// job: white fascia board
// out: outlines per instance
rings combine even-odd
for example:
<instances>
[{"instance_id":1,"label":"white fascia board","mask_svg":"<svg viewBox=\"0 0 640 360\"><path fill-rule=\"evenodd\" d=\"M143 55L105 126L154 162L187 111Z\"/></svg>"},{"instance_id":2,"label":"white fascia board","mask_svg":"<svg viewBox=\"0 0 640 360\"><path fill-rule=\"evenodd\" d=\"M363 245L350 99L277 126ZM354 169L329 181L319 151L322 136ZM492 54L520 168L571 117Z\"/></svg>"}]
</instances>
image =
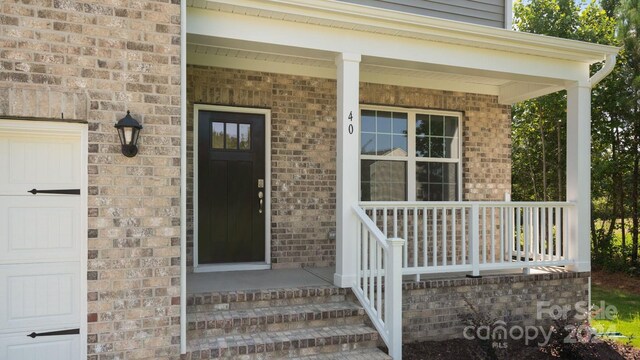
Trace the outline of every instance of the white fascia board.
<instances>
[{"instance_id":1,"label":"white fascia board","mask_svg":"<svg viewBox=\"0 0 640 360\"><path fill-rule=\"evenodd\" d=\"M215 37L326 51L334 53L350 52L368 56L471 69L475 71L483 71L576 81L584 80L583 66L585 63L482 48L474 47L381 34L301 23L190 8L188 10L187 33Z\"/></svg>"},{"instance_id":2,"label":"white fascia board","mask_svg":"<svg viewBox=\"0 0 640 360\"><path fill-rule=\"evenodd\" d=\"M416 36L449 43L495 49L534 55L591 63L603 61L607 54L618 53L620 48L609 46L515 31L457 21L442 19L332 0L215 0L206 2L210 4L222 4L250 9L257 13L263 11L283 14L295 17L306 17L331 21L344 28L358 28L364 31L379 32L383 31L395 33L399 36Z\"/></svg>"}]
</instances>

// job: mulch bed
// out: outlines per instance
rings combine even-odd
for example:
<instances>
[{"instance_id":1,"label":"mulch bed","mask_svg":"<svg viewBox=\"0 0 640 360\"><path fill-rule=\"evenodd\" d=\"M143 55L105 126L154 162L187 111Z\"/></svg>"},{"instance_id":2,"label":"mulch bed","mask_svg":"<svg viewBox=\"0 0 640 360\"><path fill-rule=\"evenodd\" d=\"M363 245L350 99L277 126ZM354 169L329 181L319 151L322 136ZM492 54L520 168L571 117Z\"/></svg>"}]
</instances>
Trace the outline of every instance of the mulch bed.
<instances>
[{"instance_id":1,"label":"mulch bed","mask_svg":"<svg viewBox=\"0 0 640 360\"><path fill-rule=\"evenodd\" d=\"M540 347L533 345L526 346L523 342L509 342L505 349L496 349L497 359L535 360L580 359L619 360L640 360L640 348L636 348L611 341L601 341L597 340L591 343L574 345L571 356L565 355L561 356L549 347ZM444 341L427 341L403 345L403 360L437 360L490 359L477 341L462 339L452 339ZM640 277L621 276L617 274L598 270L593 270L592 275L592 283L598 285L640 295Z\"/></svg>"},{"instance_id":2,"label":"mulch bed","mask_svg":"<svg viewBox=\"0 0 640 360\"><path fill-rule=\"evenodd\" d=\"M578 359L621 360L640 360L640 349L607 341L576 345L573 357L555 355L548 347L526 346L522 343L514 342L507 344L507 349L496 349L497 359L537 360ZM462 339L453 339L445 341L427 341L403 345L403 360L438 360L489 359L477 341Z\"/></svg>"},{"instance_id":3,"label":"mulch bed","mask_svg":"<svg viewBox=\"0 0 640 360\"><path fill-rule=\"evenodd\" d=\"M592 284L603 286L609 289L617 289L622 291L640 295L640 277L634 277L626 275L622 275L619 273L613 273L600 270L593 270L591 274L592 278Z\"/></svg>"}]
</instances>

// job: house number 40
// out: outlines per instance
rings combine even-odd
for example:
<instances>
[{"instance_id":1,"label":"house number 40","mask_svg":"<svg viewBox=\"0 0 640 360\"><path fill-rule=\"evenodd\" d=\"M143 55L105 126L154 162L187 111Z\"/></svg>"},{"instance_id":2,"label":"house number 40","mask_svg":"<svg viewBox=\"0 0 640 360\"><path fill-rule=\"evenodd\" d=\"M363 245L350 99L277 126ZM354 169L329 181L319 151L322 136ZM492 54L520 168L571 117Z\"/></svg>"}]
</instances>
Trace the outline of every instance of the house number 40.
<instances>
[{"instance_id":1,"label":"house number 40","mask_svg":"<svg viewBox=\"0 0 640 360\"><path fill-rule=\"evenodd\" d=\"M354 129L353 124L353 115L351 110L348 116L349 122L350 122L348 126L348 130L349 134L353 134Z\"/></svg>"}]
</instances>

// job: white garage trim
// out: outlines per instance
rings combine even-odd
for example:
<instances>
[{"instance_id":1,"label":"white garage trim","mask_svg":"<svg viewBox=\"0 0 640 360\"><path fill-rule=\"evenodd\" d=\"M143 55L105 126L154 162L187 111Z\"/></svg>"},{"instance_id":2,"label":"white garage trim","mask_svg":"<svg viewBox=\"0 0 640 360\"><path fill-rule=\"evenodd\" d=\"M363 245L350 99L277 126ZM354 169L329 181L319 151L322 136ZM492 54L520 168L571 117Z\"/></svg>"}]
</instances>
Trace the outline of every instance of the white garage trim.
<instances>
[{"instance_id":1,"label":"white garage trim","mask_svg":"<svg viewBox=\"0 0 640 360\"><path fill-rule=\"evenodd\" d=\"M79 297L78 301L79 307L79 327L80 331L79 338L79 359L86 359L87 355L87 294L88 290L87 281L87 254L88 250L87 237L87 200L88 178L87 166L88 152L88 129L86 123L78 122L67 122L26 120L9 120L0 118L0 134L4 133L19 134L34 136L40 135L47 136L55 135L75 138L79 144L79 184L80 190L79 223L79 259L80 273Z\"/></svg>"}]
</instances>

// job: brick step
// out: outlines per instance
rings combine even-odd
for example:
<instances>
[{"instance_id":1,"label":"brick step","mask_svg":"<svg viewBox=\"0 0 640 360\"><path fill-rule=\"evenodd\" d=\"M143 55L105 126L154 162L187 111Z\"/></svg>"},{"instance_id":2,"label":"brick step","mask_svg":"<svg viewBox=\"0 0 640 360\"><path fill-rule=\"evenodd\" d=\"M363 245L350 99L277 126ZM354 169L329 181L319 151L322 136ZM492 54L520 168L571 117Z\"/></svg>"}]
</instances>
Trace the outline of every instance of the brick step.
<instances>
[{"instance_id":1,"label":"brick step","mask_svg":"<svg viewBox=\"0 0 640 360\"><path fill-rule=\"evenodd\" d=\"M392 357L387 354L383 351L378 348L372 348L374 347L362 349L358 348L355 350L344 351L332 353L327 353L305 356L298 359L302 360L342 360L346 359L353 360L392 360Z\"/></svg>"},{"instance_id":2,"label":"brick step","mask_svg":"<svg viewBox=\"0 0 640 360\"><path fill-rule=\"evenodd\" d=\"M272 306L298 305L320 303L345 301L347 293L351 290L330 286L318 286L314 287L308 287L281 289L251 290L237 291L214 292L191 294L187 295L187 313L207 312L219 310L232 310L258 308L264 308Z\"/></svg>"},{"instance_id":3,"label":"brick step","mask_svg":"<svg viewBox=\"0 0 640 360\"><path fill-rule=\"evenodd\" d=\"M319 328L307 328L288 331L268 332L262 332L251 334L224 336L216 338L198 339L192 339L188 341L188 354L187 359L270 359L297 358L306 356L341 352L352 350L376 347L379 336L376 330L364 325L347 325Z\"/></svg>"},{"instance_id":4,"label":"brick step","mask_svg":"<svg viewBox=\"0 0 640 360\"><path fill-rule=\"evenodd\" d=\"M238 310L221 310L213 312L188 314L187 319L188 339L269 331L280 331L314 327L324 327L349 324L354 325L363 323L364 309L352 302L345 301L343 302L310 304L300 305L294 305Z\"/></svg>"}]
</instances>

